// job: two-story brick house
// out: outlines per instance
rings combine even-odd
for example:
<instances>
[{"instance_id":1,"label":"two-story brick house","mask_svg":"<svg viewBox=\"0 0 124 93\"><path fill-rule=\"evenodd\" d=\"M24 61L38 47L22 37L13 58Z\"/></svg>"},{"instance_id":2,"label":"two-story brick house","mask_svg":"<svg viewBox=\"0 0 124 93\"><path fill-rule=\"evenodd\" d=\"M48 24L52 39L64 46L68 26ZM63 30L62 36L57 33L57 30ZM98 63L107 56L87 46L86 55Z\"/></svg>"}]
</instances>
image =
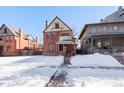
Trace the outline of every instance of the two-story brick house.
<instances>
[{"instance_id":1,"label":"two-story brick house","mask_svg":"<svg viewBox=\"0 0 124 93\"><path fill-rule=\"evenodd\" d=\"M74 55L76 52L76 45L72 29L61 20L60 18L56 17L51 22L48 26L48 22L46 20L46 27L44 31L43 32L43 54L46 55L64 55L65 51L66 51Z\"/></svg>"},{"instance_id":2,"label":"two-story brick house","mask_svg":"<svg viewBox=\"0 0 124 93\"><path fill-rule=\"evenodd\" d=\"M0 29L0 55L6 56L7 55L17 55L21 52L23 52L23 50L28 49L34 49L38 47L37 39L36 37L36 41L31 35L25 35L25 33L20 29L13 28L12 26L7 25L3 24Z\"/></svg>"},{"instance_id":3,"label":"two-story brick house","mask_svg":"<svg viewBox=\"0 0 124 93\"><path fill-rule=\"evenodd\" d=\"M107 53L116 52L123 52L124 50L124 41L123 43L124 39L124 9L121 7L119 7L117 11L111 14L100 21L100 23L96 23L86 24L81 32L79 37L81 44L82 53L91 53L98 52L105 53L109 52Z\"/></svg>"}]
</instances>

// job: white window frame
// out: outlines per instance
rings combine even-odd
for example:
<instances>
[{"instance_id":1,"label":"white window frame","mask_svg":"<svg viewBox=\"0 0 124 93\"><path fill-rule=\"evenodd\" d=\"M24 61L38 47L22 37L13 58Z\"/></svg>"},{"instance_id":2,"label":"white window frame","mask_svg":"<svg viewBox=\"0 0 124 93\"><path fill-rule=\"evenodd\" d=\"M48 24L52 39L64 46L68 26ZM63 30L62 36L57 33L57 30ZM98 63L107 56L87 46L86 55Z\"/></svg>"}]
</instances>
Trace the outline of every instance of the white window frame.
<instances>
[{"instance_id":1,"label":"white window frame","mask_svg":"<svg viewBox=\"0 0 124 93\"><path fill-rule=\"evenodd\" d=\"M101 29L104 31L107 31L107 26L105 26Z\"/></svg>"},{"instance_id":2,"label":"white window frame","mask_svg":"<svg viewBox=\"0 0 124 93\"><path fill-rule=\"evenodd\" d=\"M113 31L117 31L118 30L118 26L113 26Z\"/></svg>"}]
</instances>

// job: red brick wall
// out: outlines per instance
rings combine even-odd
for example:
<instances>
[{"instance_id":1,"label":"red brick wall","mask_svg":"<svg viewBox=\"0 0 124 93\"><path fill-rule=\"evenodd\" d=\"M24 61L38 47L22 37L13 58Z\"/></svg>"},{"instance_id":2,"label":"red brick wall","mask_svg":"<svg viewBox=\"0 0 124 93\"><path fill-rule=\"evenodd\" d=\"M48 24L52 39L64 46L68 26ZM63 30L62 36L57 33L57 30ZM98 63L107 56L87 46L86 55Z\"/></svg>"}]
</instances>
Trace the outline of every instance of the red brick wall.
<instances>
[{"instance_id":1,"label":"red brick wall","mask_svg":"<svg viewBox=\"0 0 124 93\"><path fill-rule=\"evenodd\" d=\"M16 53L16 43L15 36L9 36L5 36L3 40L4 40L3 43L4 41L3 51L3 55L16 55L17 51ZM8 41L6 43L6 38L8 37ZM12 37L12 41L10 38ZM11 40L11 41L10 42L10 40Z\"/></svg>"},{"instance_id":2,"label":"red brick wall","mask_svg":"<svg viewBox=\"0 0 124 93\"><path fill-rule=\"evenodd\" d=\"M58 55L58 49L56 43L57 42L59 41L59 32L44 32L43 35L44 39L43 37L43 54L46 55ZM55 33L55 35L52 39L48 39L47 33L51 33L49 34L52 35ZM49 44L50 46L50 44L54 46L53 49L53 51L51 52L49 51L48 46Z\"/></svg>"}]
</instances>

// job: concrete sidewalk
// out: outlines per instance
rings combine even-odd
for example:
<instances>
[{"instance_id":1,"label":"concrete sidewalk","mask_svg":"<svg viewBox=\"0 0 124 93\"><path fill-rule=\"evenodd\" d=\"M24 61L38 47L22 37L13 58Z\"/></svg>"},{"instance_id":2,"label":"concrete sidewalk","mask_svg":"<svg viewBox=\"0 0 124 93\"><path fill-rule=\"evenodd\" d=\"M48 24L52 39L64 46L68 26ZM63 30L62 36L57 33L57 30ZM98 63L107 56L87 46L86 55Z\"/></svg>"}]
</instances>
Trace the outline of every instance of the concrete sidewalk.
<instances>
[{"instance_id":1,"label":"concrete sidewalk","mask_svg":"<svg viewBox=\"0 0 124 93\"><path fill-rule=\"evenodd\" d=\"M124 65L124 55L122 54L113 54L112 56L117 60L123 65Z\"/></svg>"}]
</instances>

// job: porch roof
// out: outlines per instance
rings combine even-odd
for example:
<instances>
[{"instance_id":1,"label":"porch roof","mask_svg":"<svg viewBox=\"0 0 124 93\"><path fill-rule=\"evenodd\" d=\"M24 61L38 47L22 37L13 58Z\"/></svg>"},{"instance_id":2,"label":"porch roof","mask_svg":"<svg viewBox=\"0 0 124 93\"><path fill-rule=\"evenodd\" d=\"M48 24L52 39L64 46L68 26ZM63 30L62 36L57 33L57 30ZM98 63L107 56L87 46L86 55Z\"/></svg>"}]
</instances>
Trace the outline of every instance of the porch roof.
<instances>
[{"instance_id":1,"label":"porch roof","mask_svg":"<svg viewBox=\"0 0 124 93\"><path fill-rule=\"evenodd\" d=\"M109 35L114 36L124 36L124 32L98 32L100 33L96 32L98 33L91 33L87 36L89 37L96 36L109 36L107 35L111 36Z\"/></svg>"},{"instance_id":2,"label":"porch roof","mask_svg":"<svg viewBox=\"0 0 124 93\"><path fill-rule=\"evenodd\" d=\"M73 44L71 45L77 44L75 42L71 41L59 41L55 44Z\"/></svg>"}]
</instances>

